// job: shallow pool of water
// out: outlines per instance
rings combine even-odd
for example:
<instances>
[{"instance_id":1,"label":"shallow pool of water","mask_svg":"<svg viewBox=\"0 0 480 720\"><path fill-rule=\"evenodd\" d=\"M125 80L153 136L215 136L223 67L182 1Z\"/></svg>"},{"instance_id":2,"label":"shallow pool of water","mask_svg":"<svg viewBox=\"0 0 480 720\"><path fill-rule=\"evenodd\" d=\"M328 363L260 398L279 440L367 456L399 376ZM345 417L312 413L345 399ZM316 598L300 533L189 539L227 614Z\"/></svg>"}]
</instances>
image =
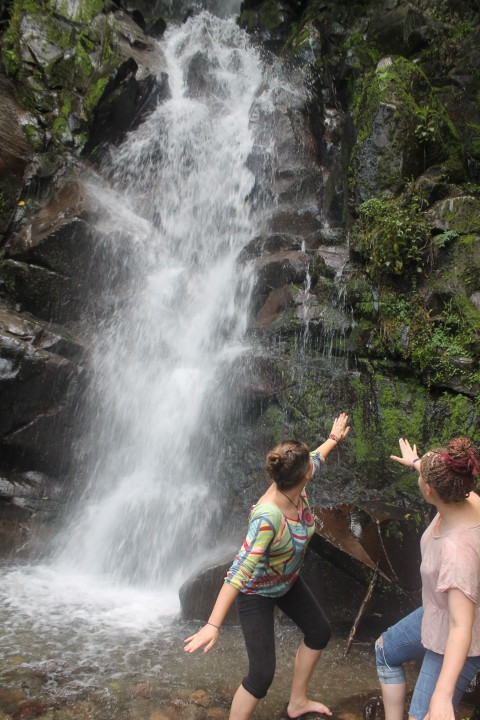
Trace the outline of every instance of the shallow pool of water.
<instances>
[{"instance_id":1,"label":"shallow pool of water","mask_svg":"<svg viewBox=\"0 0 480 720\"><path fill-rule=\"evenodd\" d=\"M18 568L4 568L0 573L0 590L2 649L0 657L0 719L12 716L51 718L130 718L150 720L220 720L227 717L230 700L246 669L246 654L240 628L223 627L218 645L209 653L183 654L183 639L197 630L201 623L180 621L178 594L111 585L105 578L72 575L60 567L38 566ZM346 639L336 633L325 650L311 685L311 695L331 707L339 718L347 709L355 711L350 717L361 717L362 698L352 701L352 697L378 688L373 659L373 638L353 645L347 659L343 657ZM287 700L295 651L300 639L299 631L287 621L277 622L277 673L269 695L258 705L255 720L270 720L281 717Z\"/></svg>"}]
</instances>

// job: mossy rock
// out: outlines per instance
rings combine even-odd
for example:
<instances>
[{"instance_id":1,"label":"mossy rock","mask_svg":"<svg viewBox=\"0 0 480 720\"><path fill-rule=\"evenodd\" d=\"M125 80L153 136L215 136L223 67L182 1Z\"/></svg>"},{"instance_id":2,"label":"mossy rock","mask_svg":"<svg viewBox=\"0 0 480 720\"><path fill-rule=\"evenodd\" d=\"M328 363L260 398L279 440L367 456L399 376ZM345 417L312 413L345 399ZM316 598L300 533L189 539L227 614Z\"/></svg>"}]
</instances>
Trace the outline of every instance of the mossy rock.
<instances>
[{"instance_id":1,"label":"mossy rock","mask_svg":"<svg viewBox=\"0 0 480 720\"><path fill-rule=\"evenodd\" d=\"M364 76L358 88L354 101L353 113L357 136L357 143L352 154L350 169L351 180L358 202L385 192L400 192L405 185L406 181L419 176L427 167L452 159L463 161L464 152L452 122L442 105L438 101L427 77L417 65L402 57L393 57L382 60L374 71Z\"/></svg>"},{"instance_id":2,"label":"mossy rock","mask_svg":"<svg viewBox=\"0 0 480 720\"><path fill-rule=\"evenodd\" d=\"M291 24L295 19L296 16L293 8L287 7L285 3L278 0L265 0L259 3L245 1L242 5L242 10L239 17L239 25L247 31L256 35L260 38L265 45L271 49L280 50L283 46L287 38L291 28Z\"/></svg>"},{"instance_id":3,"label":"mossy rock","mask_svg":"<svg viewBox=\"0 0 480 720\"><path fill-rule=\"evenodd\" d=\"M453 230L460 234L480 234L480 198L472 196L463 195L447 198L436 203L428 212L433 226L442 230Z\"/></svg>"},{"instance_id":4,"label":"mossy rock","mask_svg":"<svg viewBox=\"0 0 480 720\"><path fill-rule=\"evenodd\" d=\"M42 127L48 127L52 134L52 141L58 152L70 147L81 150L84 146L94 119L94 110L107 89L115 90L118 71L127 60L135 64L134 76L138 65L132 58L152 49L152 43L130 17L121 12L105 12L116 8L105 0L86 0L73 6L65 0L52 0L46 3L39 0L14 0L9 25L3 37L2 58L7 75L15 82L16 96L20 104L37 118ZM158 56L153 62L158 64Z\"/></svg>"},{"instance_id":5,"label":"mossy rock","mask_svg":"<svg viewBox=\"0 0 480 720\"><path fill-rule=\"evenodd\" d=\"M12 174L8 174L0 179L0 233L6 230L14 214L23 184L21 179Z\"/></svg>"}]
</instances>

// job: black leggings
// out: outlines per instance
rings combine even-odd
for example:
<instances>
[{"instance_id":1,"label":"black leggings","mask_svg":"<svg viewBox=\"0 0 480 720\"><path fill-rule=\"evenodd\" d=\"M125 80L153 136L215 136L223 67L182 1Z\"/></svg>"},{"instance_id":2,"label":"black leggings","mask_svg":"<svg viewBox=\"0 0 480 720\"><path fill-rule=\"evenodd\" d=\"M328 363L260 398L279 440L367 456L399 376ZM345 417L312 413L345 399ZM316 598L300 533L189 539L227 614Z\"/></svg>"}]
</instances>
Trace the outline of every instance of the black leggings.
<instances>
[{"instance_id":1,"label":"black leggings","mask_svg":"<svg viewBox=\"0 0 480 720\"><path fill-rule=\"evenodd\" d=\"M326 647L331 635L330 626L319 604L310 590L302 579L298 578L285 595L278 597L270 597L253 594L238 593L236 603L247 650L249 665L248 675L242 680L243 687L257 699L264 698L273 680L275 669L274 609L277 605L300 629L304 634L304 642L307 647L314 650L320 650Z\"/></svg>"}]
</instances>

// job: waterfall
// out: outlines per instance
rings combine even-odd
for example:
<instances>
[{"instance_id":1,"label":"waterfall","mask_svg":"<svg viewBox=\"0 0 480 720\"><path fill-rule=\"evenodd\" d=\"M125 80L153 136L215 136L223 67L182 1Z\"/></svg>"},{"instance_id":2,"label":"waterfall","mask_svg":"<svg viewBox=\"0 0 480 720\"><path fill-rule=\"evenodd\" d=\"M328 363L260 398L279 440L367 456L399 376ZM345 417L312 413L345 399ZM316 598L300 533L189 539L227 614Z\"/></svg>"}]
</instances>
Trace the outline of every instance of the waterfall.
<instances>
[{"instance_id":1,"label":"waterfall","mask_svg":"<svg viewBox=\"0 0 480 720\"><path fill-rule=\"evenodd\" d=\"M46 564L9 570L2 575L0 595L12 613L6 621L14 638L19 621L51 634L54 626L76 632L72 621L77 618L79 631L90 621L93 626L150 627L178 611L178 588L217 540L220 499L213 488L223 486L219 474L224 414L232 405L228 393L229 366L250 349L245 341L251 280L247 267L238 262L238 255L251 238L264 202L250 203L258 180L248 166L252 151L269 153L268 142L258 147L256 109L267 114L276 85L248 38L232 18L220 19L205 11L181 25L171 26L160 43L167 67L170 96L119 147L113 148L98 174L91 173L85 178L99 206L97 230L105 245L98 252L111 254L110 296L103 299L109 309L91 341L93 378L90 386L78 474L86 486L55 540L56 554Z\"/></svg>"},{"instance_id":2,"label":"waterfall","mask_svg":"<svg viewBox=\"0 0 480 720\"><path fill-rule=\"evenodd\" d=\"M107 189L93 181L93 191L106 210L101 224L130 242L135 270L134 291L117 303L112 317L102 325L94 344L94 415L91 419L96 448L89 486L76 527L70 528L60 561L82 570L148 586L177 585L206 549L218 504L209 486L221 438L208 437L208 416L221 417L224 399L218 377L221 368L245 350L241 342L246 326L249 280L235 260L252 234L248 196L256 179L245 165L253 144L248 114L262 76L258 57L233 21L221 21L206 12L169 32L163 43L167 63L171 95L121 147L113 150L101 174L110 179Z\"/></svg>"}]
</instances>

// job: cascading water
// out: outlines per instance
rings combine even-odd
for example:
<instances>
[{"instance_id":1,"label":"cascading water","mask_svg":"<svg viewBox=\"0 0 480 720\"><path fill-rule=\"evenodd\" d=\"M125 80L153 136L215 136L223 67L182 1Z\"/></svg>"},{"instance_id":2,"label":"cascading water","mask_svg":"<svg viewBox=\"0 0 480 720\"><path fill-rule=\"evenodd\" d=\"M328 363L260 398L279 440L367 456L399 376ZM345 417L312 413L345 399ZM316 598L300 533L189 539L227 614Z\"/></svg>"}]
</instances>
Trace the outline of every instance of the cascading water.
<instances>
[{"instance_id":1,"label":"cascading water","mask_svg":"<svg viewBox=\"0 0 480 720\"><path fill-rule=\"evenodd\" d=\"M257 55L245 47L245 35L231 22L222 22L205 13L170 34L164 42L171 96L111 157L105 172L112 182L109 190L93 189L108 211L104 222L133 238L136 268L142 284L103 327L95 345L96 378L94 392L99 407L94 427L97 438L97 458L91 474L91 499L62 553L62 561L92 572L142 584L176 587L205 546L206 528L214 521L216 502L208 488L213 462L208 444L198 442L198 436L205 436L208 413L222 415L223 392L216 381L221 366L245 350L239 342L245 330L249 283L236 262L238 253L250 238L252 230L247 198L255 178L245 165L252 146L248 112L262 76ZM200 87L185 80L201 61L203 74Z\"/></svg>"}]
</instances>

